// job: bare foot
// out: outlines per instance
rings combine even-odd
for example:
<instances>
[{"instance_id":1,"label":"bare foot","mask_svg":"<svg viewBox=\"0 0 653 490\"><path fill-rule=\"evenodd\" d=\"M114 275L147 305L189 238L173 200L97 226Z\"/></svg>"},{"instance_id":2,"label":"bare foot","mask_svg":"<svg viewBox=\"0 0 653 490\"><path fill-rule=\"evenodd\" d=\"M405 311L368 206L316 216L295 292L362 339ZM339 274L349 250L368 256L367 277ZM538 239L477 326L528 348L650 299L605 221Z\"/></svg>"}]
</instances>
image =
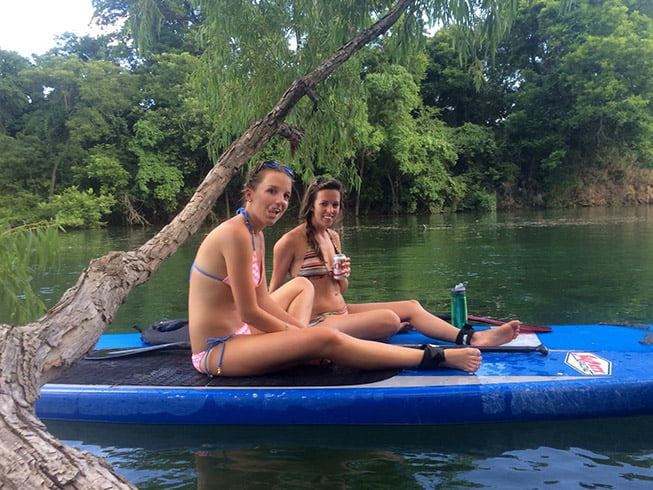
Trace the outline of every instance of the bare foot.
<instances>
[{"instance_id":1,"label":"bare foot","mask_svg":"<svg viewBox=\"0 0 653 490\"><path fill-rule=\"evenodd\" d=\"M490 329L475 332L472 338L472 344L481 346L500 345L509 342L518 336L520 332L520 322L517 320L513 320L498 327L488 328Z\"/></svg>"},{"instance_id":2,"label":"bare foot","mask_svg":"<svg viewBox=\"0 0 653 490\"><path fill-rule=\"evenodd\" d=\"M472 373L476 371L480 368L482 361L482 357L479 349L469 348L444 349L445 359L441 366L453 369L457 369Z\"/></svg>"}]
</instances>

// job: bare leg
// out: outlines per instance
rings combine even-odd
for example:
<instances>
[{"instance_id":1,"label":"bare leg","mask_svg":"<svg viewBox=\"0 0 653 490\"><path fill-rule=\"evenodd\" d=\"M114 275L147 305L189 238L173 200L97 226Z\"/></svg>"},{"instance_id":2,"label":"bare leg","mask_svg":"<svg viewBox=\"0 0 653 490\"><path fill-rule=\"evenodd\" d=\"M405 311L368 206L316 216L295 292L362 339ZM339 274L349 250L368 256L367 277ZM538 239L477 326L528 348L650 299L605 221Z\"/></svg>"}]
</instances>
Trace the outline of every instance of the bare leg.
<instances>
[{"instance_id":1,"label":"bare leg","mask_svg":"<svg viewBox=\"0 0 653 490\"><path fill-rule=\"evenodd\" d=\"M460 330L447 322L425 310L417 300L405 300L407 301L355 304L348 305L350 312L354 313L382 309L389 309L396 313L402 322L408 322L420 332L432 338L454 342ZM498 327L475 332L472 341L473 345L499 345L509 342L519 335L519 322L515 320Z\"/></svg>"},{"instance_id":2,"label":"bare leg","mask_svg":"<svg viewBox=\"0 0 653 490\"><path fill-rule=\"evenodd\" d=\"M259 335L237 335L226 342L221 373L230 376L257 375L290 367L318 358L325 358L343 366L364 369L403 368L416 368L420 363L424 354L421 350L382 343L357 339L331 328L325 327L316 327L307 329L296 329ZM444 366L474 372L480 365L480 352L473 348L446 350ZM211 351L208 364L214 372L221 352L221 345Z\"/></svg>"},{"instance_id":3,"label":"bare leg","mask_svg":"<svg viewBox=\"0 0 653 490\"><path fill-rule=\"evenodd\" d=\"M337 329L347 334L360 339L373 340L386 340L397 332L401 328L401 323L397 315L392 311L388 309L379 309L359 313L342 315L327 315L318 325Z\"/></svg>"},{"instance_id":4,"label":"bare leg","mask_svg":"<svg viewBox=\"0 0 653 490\"><path fill-rule=\"evenodd\" d=\"M281 287L270 293L270 296L286 311L302 323L307 324L310 320L311 311L314 298L314 289L312 284L308 279L299 277L284 283Z\"/></svg>"}]
</instances>

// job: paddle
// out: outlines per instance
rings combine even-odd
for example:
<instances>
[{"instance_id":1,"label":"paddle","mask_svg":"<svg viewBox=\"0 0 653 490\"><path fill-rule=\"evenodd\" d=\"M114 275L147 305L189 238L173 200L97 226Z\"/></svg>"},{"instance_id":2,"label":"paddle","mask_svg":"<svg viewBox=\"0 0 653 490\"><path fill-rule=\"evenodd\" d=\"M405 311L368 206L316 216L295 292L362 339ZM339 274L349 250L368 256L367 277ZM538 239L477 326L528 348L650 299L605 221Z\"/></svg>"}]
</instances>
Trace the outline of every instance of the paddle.
<instances>
[{"instance_id":1,"label":"paddle","mask_svg":"<svg viewBox=\"0 0 653 490\"><path fill-rule=\"evenodd\" d=\"M552 332L552 328L548 326L538 325L531 325L520 323L520 331L523 333L543 333ZM483 323L491 325L501 325L507 322L505 322L477 316L468 315L468 320L476 322Z\"/></svg>"},{"instance_id":2,"label":"paddle","mask_svg":"<svg viewBox=\"0 0 653 490\"><path fill-rule=\"evenodd\" d=\"M552 332L552 328L548 326L538 325L531 325L520 323L520 328L522 333L545 333ZM507 322L503 321L495 320L483 317L468 315L468 320L473 322L482 323L490 325L502 325ZM438 315L438 317L446 321L450 321L451 317L449 314Z\"/></svg>"},{"instance_id":3,"label":"paddle","mask_svg":"<svg viewBox=\"0 0 653 490\"><path fill-rule=\"evenodd\" d=\"M123 348L114 348L98 349L93 351L84 358L88 360L103 360L138 355L154 351L178 348L189 348L190 344L187 342L175 342L171 343L161 344L147 346ZM506 353L523 353L538 352L544 355L548 355L548 349L543 343L536 346L503 345L495 346L471 346L483 352ZM430 344L443 349L465 348L470 346L460 345L438 345ZM423 348L422 345L402 345L403 347Z\"/></svg>"},{"instance_id":4,"label":"paddle","mask_svg":"<svg viewBox=\"0 0 653 490\"><path fill-rule=\"evenodd\" d=\"M554 330L550 327L545 325L528 325L524 323L520 323L519 328L522 333L544 333L551 332ZM489 325L502 325L506 323L498 320L494 320L480 316L467 315L467 319L473 321L473 322L486 323Z\"/></svg>"},{"instance_id":5,"label":"paddle","mask_svg":"<svg viewBox=\"0 0 653 490\"><path fill-rule=\"evenodd\" d=\"M137 355L154 351L177 348L190 348L190 342L172 342L170 343L158 344L138 347L118 348L95 349L84 358L90 360L102 360Z\"/></svg>"},{"instance_id":6,"label":"paddle","mask_svg":"<svg viewBox=\"0 0 653 490\"><path fill-rule=\"evenodd\" d=\"M446 345L428 344L434 347L445 349L457 349L470 347L475 348L482 352L503 353L526 353L537 352L545 356L548 355L549 351L548 346L541 344L534 346L510 345L487 346L465 345ZM424 348L424 345L397 344L405 347L420 348Z\"/></svg>"}]
</instances>

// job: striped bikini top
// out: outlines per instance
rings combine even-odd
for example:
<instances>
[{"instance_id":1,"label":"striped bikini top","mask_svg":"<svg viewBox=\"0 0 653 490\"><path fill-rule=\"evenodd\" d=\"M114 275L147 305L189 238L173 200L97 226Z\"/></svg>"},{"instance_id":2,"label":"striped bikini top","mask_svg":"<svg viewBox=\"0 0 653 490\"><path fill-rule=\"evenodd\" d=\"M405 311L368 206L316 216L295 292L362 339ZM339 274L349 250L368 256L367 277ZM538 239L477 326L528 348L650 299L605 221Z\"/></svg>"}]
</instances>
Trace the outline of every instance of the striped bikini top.
<instances>
[{"instance_id":1,"label":"striped bikini top","mask_svg":"<svg viewBox=\"0 0 653 490\"><path fill-rule=\"evenodd\" d=\"M330 275L332 273L327 268L325 263L318 255L313 246L309 244L307 247L303 261L297 275L301 277L312 278L319 278ZM326 230L333 246L336 254L339 252L331 235L328 230Z\"/></svg>"},{"instance_id":2,"label":"striped bikini top","mask_svg":"<svg viewBox=\"0 0 653 490\"><path fill-rule=\"evenodd\" d=\"M239 208L236 214L242 214L249 229L251 235L253 250L251 266L253 282L255 287L258 287L261 283L263 275L262 271L264 270L264 259L262 256L260 266L256 251L253 228L249 220L249 216L244 208ZM227 286L230 287L229 277L222 278L206 272L201 269L193 262L191 269L191 273L193 269L205 276L223 283Z\"/></svg>"}]
</instances>

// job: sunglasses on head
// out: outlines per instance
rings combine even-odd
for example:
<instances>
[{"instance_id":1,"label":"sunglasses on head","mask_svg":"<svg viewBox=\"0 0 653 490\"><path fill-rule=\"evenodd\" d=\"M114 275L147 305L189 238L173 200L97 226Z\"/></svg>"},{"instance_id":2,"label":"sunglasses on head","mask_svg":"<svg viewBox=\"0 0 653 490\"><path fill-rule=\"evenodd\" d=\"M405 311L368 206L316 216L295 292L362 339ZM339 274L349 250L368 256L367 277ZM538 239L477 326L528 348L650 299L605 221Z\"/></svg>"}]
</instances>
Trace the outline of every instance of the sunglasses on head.
<instances>
[{"instance_id":1,"label":"sunglasses on head","mask_svg":"<svg viewBox=\"0 0 653 490\"><path fill-rule=\"evenodd\" d=\"M270 168L276 169L280 169L286 172L290 177L294 178L295 175L293 171L289 168L283 165L277 163L273 161L264 161L259 164L259 167L256 172L259 172L264 166Z\"/></svg>"},{"instance_id":2,"label":"sunglasses on head","mask_svg":"<svg viewBox=\"0 0 653 490\"><path fill-rule=\"evenodd\" d=\"M331 180L332 179L330 179L326 177L319 177L314 181L312 185L317 187Z\"/></svg>"}]
</instances>

